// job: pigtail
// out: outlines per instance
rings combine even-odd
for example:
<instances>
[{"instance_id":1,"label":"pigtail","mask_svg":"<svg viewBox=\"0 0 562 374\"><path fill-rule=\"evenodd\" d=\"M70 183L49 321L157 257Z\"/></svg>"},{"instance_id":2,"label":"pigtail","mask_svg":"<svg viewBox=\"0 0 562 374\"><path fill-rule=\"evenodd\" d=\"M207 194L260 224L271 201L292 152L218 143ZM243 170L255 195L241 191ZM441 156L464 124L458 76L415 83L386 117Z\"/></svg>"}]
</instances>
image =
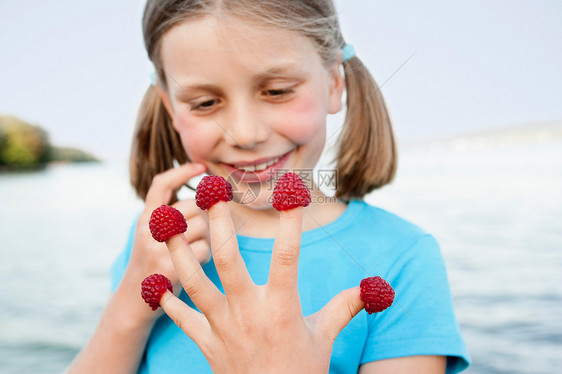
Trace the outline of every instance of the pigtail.
<instances>
[{"instance_id":1,"label":"pigtail","mask_svg":"<svg viewBox=\"0 0 562 374\"><path fill-rule=\"evenodd\" d=\"M396 172L397 162L397 152L389 116L380 90L370 73L358 57L353 57L344 63L347 97L347 111L345 119L345 125L340 136L340 144L338 152L336 168L339 181L335 195L345 200L362 197L373 190L391 182Z\"/></svg>"},{"instance_id":2,"label":"pigtail","mask_svg":"<svg viewBox=\"0 0 562 374\"><path fill-rule=\"evenodd\" d=\"M174 167L174 160L181 164L187 162L188 158L183 148L178 134L173 127L172 121L165 108L155 87L150 85L144 97L137 118L130 157L130 181L140 199L145 200L149 188L155 175ZM177 197L174 192L171 203L177 201Z\"/></svg>"}]
</instances>

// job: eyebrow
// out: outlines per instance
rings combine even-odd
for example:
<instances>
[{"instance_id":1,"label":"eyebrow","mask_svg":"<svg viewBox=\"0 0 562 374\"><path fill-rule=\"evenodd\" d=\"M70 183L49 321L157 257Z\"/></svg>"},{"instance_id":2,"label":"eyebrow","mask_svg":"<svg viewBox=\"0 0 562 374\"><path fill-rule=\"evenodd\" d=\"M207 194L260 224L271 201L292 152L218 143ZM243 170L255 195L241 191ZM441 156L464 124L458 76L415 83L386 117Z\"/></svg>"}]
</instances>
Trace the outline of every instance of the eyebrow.
<instances>
[{"instance_id":1,"label":"eyebrow","mask_svg":"<svg viewBox=\"0 0 562 374\"><path fill-rule=\"evenodd\" d=\"M285 78L289 74L291 79L295 79L302 75L303 75L303 70L297 63L287 63L274 66L262 72L257 73L255 80L258 86L268 80L280 78ZM173 79L174 83L180 87L180 89L176 95L188 96L188 98L196 97L190 90L200 90L220 94L222 91L218 85L210 83L201 83L191 84L184 82L179 82Z\"/></svg>"},{"instance_id":2,"label":"eyebrow","mask_svg":"<svg viewBox=\"0 0 562 374\"><path fill-rule=\"evenodd\" d=\"M288 74L294 76L299 76L303 74L302 68L298 64L294 63L286 63L288 64L283 64L272 67L264 71L257 74L258 79L269 79L273 78L284 77Z\"/></svg>"},{"instance_id":3,"label":"eyebrow","mask_svg":"<svg viewBox=\"0 0 562 374\"><path fill-rule=\"evenodd\" d=\"M192 91L203 91L210 92L214 94L219 94L223 92L217 85L208 83L194 84L189 84L178 82L174 82L180 87L176 94L177 97L184 97L188 99L192 99L197 97L197 93L194 94Z\"/></svg>"}]
</instances>

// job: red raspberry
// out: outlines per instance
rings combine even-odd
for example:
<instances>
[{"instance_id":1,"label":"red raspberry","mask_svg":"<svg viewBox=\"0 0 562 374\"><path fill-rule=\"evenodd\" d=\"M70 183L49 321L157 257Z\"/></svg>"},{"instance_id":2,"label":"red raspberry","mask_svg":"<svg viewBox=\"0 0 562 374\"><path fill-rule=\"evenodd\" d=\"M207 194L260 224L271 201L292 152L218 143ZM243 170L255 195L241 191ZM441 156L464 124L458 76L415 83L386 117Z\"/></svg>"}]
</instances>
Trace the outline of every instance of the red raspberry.
<instances>
[{"instance_id":1,"label":"red raspberry","mask_svg":"<svg viewBox=\"0 0 562 374\"><path fill-rule=\"evenodd\" d=\"M218 202L223 201L227 202L232 200L233 198L232 186L226 179L220 176L216 176L206 176L201 180L196 189L196 205L203 210L207 210Z\"/></svg>"},{"instance_id":2,"label":"red raspberry","mask_svg":"<svg viewBox=\"0 0 562 374\"><path fill-rule=\"evenodd\" d=\"M147 302L154 312L159 306L160 299L167 289L171 292L173 292L172 282L165 276L160 274L152 274L144 279L141 284L141 295L145 302Z\"/></svg>"},{"instance_id":3,"label":"red raspberry","mask_svg":"<svg viewBox=\"0 0 562 374\"><path fill-rule=\"evenodd\" d=\"M300 206L305 207L309 205L311 201L311 197L310 192L300 177L296 173L288 172L280 177L273 191L273 206L276 210L280 211L292 209Z\"/></svg>"},{"instance_id":4,"label":"red raspberry","mask_svg":"<svg viewBox=\"0 0 562 374\"><path fill-rule=\"evenodd\" d=\"M394 300L395 292L389 283L379 276L376 276L363 279L360 284L360 295L361 299L365 304L365 310L370 314L380 312L391 306Z\"/></svg>"},{"instance_id":5,"label":"red raspberry","mask_svg":"<svg viewBox=\"0 0 562 374\"><path fill-rule=\"evenodd\" d=\"M175 208L167 205L162 205L152 212L149 222L149 228L154 239L159 242L164 242L173 236L185 232L187 229L187 224L185 218L181 212Z\"/></svg>"}]
</instances>

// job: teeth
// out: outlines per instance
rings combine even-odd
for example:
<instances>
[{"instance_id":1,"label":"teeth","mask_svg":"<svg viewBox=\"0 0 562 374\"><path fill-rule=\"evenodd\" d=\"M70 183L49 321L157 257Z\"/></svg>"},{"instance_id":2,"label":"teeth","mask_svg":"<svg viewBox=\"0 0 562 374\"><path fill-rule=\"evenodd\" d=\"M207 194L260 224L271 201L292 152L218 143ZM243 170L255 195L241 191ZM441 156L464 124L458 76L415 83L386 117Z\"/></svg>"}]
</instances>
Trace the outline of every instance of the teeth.
<instances>
[{"instance_id":1,"label":"teeth","mask_svg":"<svg viewBox=\"0 0 562 374\"><path fill-rule=\"evenodd\" d=\"M265 170L268 167L276 163L279 159L279 157L268 162L255 165L239 166L234 165L236 168L242 170L250 172L261 171Z\"/></svg>"}]
</instances>

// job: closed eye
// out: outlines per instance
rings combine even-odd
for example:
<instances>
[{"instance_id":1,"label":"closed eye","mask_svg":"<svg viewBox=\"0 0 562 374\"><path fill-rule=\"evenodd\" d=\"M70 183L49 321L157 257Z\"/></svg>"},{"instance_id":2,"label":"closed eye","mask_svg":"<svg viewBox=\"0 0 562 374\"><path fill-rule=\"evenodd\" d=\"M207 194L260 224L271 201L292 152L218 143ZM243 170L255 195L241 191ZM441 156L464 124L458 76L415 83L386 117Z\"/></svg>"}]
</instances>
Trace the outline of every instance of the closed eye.
<instances>
[{"instance_id":1,"label":"closed eye","mask_svg":"<svg viewBox=\"0 0 562 374\"><path fill-rule=\"evenodd\" d=\"M290 89L276 89L272 90L267 90L266 93L271 96L279 96L292 92L292 90Z\"/></svg>"},{"instance_id":2,"label":"closed eye","mask_svg":"<svg viewBox=\"0 0 562 374\"><path fill-rule=\"evenodd\" d=\"M207 100L199 102L193 102L191 105L191 109L193 110L208 111L210 110L219 103L219 100L215 99L211 99L213 100Z\"/></svg>"},{"instance_id":3,"label":"closed eye","mask_svg":"<svg viewBox=\"0 0 562 374\"><path fill-rule=\"evenodd\" d=\"M262 97L263 97L270 100L277 101L285 101L291 98L295 91L293 87L288 88L275 89L263 90L262 93Z\"/></svg>"}]
</instances>

